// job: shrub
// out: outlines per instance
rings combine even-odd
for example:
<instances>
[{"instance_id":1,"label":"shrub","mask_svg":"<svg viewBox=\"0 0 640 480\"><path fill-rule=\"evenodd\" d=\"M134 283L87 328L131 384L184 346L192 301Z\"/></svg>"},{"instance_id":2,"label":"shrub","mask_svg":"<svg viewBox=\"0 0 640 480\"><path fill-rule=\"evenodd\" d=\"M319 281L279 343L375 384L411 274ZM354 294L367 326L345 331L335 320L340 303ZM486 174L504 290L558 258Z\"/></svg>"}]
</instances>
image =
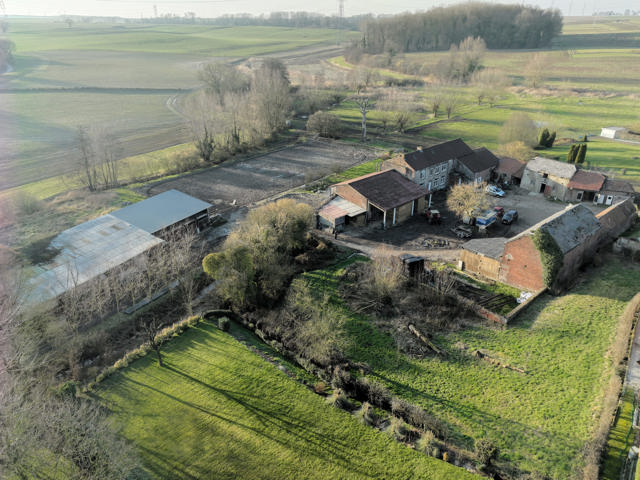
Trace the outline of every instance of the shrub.
<instances>
[{"instance_id":1,"label":"shrub","mask_svg":"<svg viewBox=\"0 0 640 480\"><path fill-rule=\"evenodd\" d=\"M331 397L329 397L329 401L332 405L336 407L350 412L354 410L354 406L349 400L342 390L336 389Z\"/></svg>"},{"instance_id":2,"label":"shrub","mask_svg":"<svg viewBox=\"0 0 640 480\"><path fill-rule=\"evenodd\" d=\"M314 386L314 392L317 394L325 394L327 387L326 383L322 382L317 382Z\"/></svg>"},{"instance_id":3,"label":"shrub","mask_svg":"<svg viewBox=\"0 0 640 480\"><path fill-rule=\"evenodd\" d=\"M335 115L325 112L319 111L310 116L307 122L306 129L311 132L317 133L319 136L329 138L338 138L342 131L340 118Z\"/></svg>"},{"instance_id":4,"label":"shrub","mask_svg":"<svg viewBox=\"0 0 640 480\"><path fill-rule=\"evenodd\" d=\"M230 322L229 318L225 317L222 317L218 319L218 328L223 331L225 332L229 331L230 326Z\"/></svg>"},{"instance_id":5,"label":"shrub","mask_svg":"<svg viewBox=\"0 0 640 480\"><path fill-rule=\"evenodd\" d=\"M401 419L396 417L392 417L391 422L389 427L389 431L396 440L400 442L410 442L414 440L418 437L418 432L412 429Z\"/></svg>"},{"instance_id":6,"label":"shrub","mask_svg":"<svg viewBox=\"0 0 640 480\"><path fill-rule=\"evenodd\" d=\"M416 450L417 450L427 455L432 455L434 447L436 443L435 436L433 432L427 429L420 437L416 443Z\"/></svg>"},{"instance_id":7,"label":"shrub","mask_svg":"<svg viewBox=\"0 0 640 480\"><path fill-rule=\"evenodd\" d=\"M527 147L532 147L538 144L537 132L537 128L535 124L527 114L516 112L511 115L504 124L499 134L499 142L502 144L507 144L513 142L522 141Z\"/></svg>"},{"instance_id":8,"label":"shrub","mask_svg":"<svg viewBox=\"0 0 640 480\"><path fill-rule=\"evenodd\" d=\"M391 395L389 391L382 384L375 382L368 382L368 399L370 403L376 406L385 410L389 409L391 405Z\"/></svg>"},{"instance_id":9,"label":"shrub","mask_svg":"<svg viewBox=\"0 0 640 480\"><path fill-rule=\"evenodd\" d=\"M378 425L380 418L374 411L372 407L368 402L364 402L361 407L358 411L356 416L366 425L374 427Z\"/></svg>"},{"instance_id":10,"label":"shrub","mask_svg":"<svg viewBox=\"0 0 640 480\"><path fill-rule=\"evenodd\" d=\"M499 454L499 449L491 440L483 438L476 441L475 444L475 451L476 457L479 463L483 465L490 465L492 461L496 459Z\"/></svg>"}]
</instances>

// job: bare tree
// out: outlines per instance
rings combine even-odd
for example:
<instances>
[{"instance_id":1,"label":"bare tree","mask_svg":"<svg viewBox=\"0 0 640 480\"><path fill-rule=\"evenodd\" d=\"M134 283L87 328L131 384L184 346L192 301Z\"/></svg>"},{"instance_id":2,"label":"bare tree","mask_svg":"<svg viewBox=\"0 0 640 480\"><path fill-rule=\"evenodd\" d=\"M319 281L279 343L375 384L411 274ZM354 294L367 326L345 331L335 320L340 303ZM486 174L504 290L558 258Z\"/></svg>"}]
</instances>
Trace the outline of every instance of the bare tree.
<instances>
[{"instance_id":1,"label":"bare tree","mask_svg":"<svg viewBox=\"0 0 640 480\"><path fill-rule=\"evenodd\" d=\"M533 54L524 69L525 78L529 86L536 88L540 87L543 85L546 75L546 71L548 71L551 59L550 55L538 52Z\"/></svg>"},{"instance_id":2,"label":"bare tree","mask_svg":"<svg viewBox=\"0 0 640 480\"><path fill-rule=\"evenodd\" d=\"M286 118L291 108L290 85L286 68L281 61L273 59L265 59L264 64L254 72L251 91L251 99L256 109L257 119L262 125L264 134L269 135L282 129L286 123Z\"/></svg>"},{"instance_id":3,"label":"bare tree","mask_svg":"<svg viewBox=\"0 0 640 480\"><path fill-rule=\"evenodd\" d=\"M456 214L460 218L467 216L472 217L475 210L481 210L487 207L489 204L487 197L484 191L485 184L462 183L453 186L450 191L447 198L447 208Z\"/></svg>"},{"instance_id":4,"label":"bare tree","mask_svg":"<svg viewBox=\"0 0 640 480\"><path fill-rule=\"evenodd\" d=\"M111 188L119 184L118 172L118 162L121 156L121 149L114 135L107 131L106 127L98 126L78 126L77 131L77 147L80 153L77 173L80 180L90 191L95 191L100 188Z\"/></svg>"},{"instance_id":5,"label":"bare tree","mask_svg":"<svg viewBox=\"0 0 640 480\"><path fill-rule=\"evenodd\" d=\"M185 231L181 230L172 233L163 249L163 255L167 268L169 285L176 290L184 306L187 315L191 316L193 313L193 299L196 293L197 281L194 272L195 268L199 270L204 252L204 242L200 241L197 233L193 231Z\"/></svg>"},{"instance_id":6,"label":"bare tree","mask_svg":"<svg viewBox=\"0 0 640 480\"><path fill-rule=\"evenodd\" d=\"M219 132L220 122L220 107L215 98L202 91L197 94L189 98L185 105L185 113L187 117L195 146L201 159L205 162L211 162L216 146L216 136Z\"/></svg>"},{"instance_id":7,"label":"bare tree","mask_svg":"<svg viewBox=\"0 0 640 480\"><path fill-rule=\"evenodd\" d=\"M157 341L157 337L160 328L160 324L156 318L149 322L141 322L140 326L143 332L146 339L150 346L155 352L157 356L159 366L162 367L164 366L162 354L161 349L161 343Z\"/></svg>"},{"instance_id":8,"label":"bare tree","mask_svg":"<svg viewBox=\"0 0 640 480\"><path fill-rule=\"evenodd\" d=\"M442 104L443 98L443 94L441 90L436 88L431 91L429 95L429 106L434 118L437 117L439 111Z\"/></svg>"},{"instance_id":9,"label":"bare tree","mask_svg":"<svg viewBox=\"0 0 640 480\"><path fill-rule=\"evenodd\" d=\"M367 114L373 106L368 96L356 96L354 100L359 109L361 114L362 142L366 142L367 138Z\"/></svg>"},{"instance_id":10,"label":"bare tree","mask_svg":"<svg viewBox=\"0 0 640 480\"><path fill-rule=\"evenodd\" d=\"M478 71L476 71L472 77L472 83L477 96L478 105L480 105L485 98L489 103L492 107L498 98L502 95L506 87L511 85L511 80L502 72L495 69L488 68Z\"/></svg>"},{"instance_id":11,"label":"bare tree","mask_svg":"<svg viewBox=\"0 0 640 480\"><path fill-rule=\"evenodd\" d=\"M499 134L498 139L501 144L506 144L514 142L522 142L529 147L535 147L538 143L538 128L531 118L527 114L520 112L516 112L511 114L511 115L503 125Z\"/></svg>"},{"instance_id":12,"label":"bare tree","mask_svg":"<svg viewBox=\"0 0 640 480\"><path fill-rule=\"evenodd\" d=\"M214 97L220 106L224 106L227 94L232 93L239 93L248 91L250 85L250 81L249 77L239 70L237 67L223 63L218 62L206 64L198 73L199 79L205 83L207 92Z\"/></svg>"},{"instance_id":13,"label":"bare tree","mask_svg":"<svg viewBox=\"0 0 640 480\"><path fill-rule=\"evenodd\" d=\"M400 133L404 133L405 130L407 125L410 121L411 117L408 112L398 112L395 116L395 124L397 128Z\"/></svg>"},{"instance_id":14,"label":"bare tree","mask_svg":"<svg viewBox=\"0 0 640 480\"><path fill-rule=\"evenodd\" d=\"M443 105L445 110L447 114L447 119L450 119L453 113L460 103L460 98L457 92L448 92L443 98Z\"/></svg>"}]
</instances>

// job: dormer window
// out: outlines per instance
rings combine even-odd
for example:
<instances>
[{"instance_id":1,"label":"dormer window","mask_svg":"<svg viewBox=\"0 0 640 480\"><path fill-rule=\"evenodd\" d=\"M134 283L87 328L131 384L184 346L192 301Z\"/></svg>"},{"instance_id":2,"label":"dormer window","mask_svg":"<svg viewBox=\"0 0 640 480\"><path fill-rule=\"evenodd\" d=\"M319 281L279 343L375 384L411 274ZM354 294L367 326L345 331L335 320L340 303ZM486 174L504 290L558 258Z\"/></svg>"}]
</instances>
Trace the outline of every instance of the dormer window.
<instances>
[{"instance_id":1,"label":"dormer window","mask_svg":"<svg viewBox=\"0 0 640 480\"><path fill-rule=\"evenodd\" d=\"M543 178L548 178L548 174L546 173L544 173L543 176Z\"/></svg>"}]
</instances>

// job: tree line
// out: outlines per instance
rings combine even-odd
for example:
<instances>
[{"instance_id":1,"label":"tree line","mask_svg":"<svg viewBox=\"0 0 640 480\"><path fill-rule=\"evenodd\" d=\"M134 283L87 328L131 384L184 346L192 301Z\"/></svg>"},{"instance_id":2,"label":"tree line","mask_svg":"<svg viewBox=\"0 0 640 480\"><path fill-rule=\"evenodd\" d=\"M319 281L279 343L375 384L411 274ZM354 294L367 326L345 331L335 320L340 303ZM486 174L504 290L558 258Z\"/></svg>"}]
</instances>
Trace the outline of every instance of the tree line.
<instances>
[{"instance_id":1,"label":"tree line","mask_svg":"<svg viewBox=\"0 0 640 480\"><path fill-rule=\"evenodd\" d=\"M537 48L548 47L554 37L560 34L562 27L562 17L559 10L546 10L536 7L517 5L505 5L481 3L467 3L446 7L437 7L426 12L401 14L387 18L371 18L363 21L360 28L363 36L351 47L351 51L359 51L372 54L389 52L393 53L446 50L453 44L457 44L469 37L481 37L489 48L498 49Z\"/></svg>"}]
</instances>

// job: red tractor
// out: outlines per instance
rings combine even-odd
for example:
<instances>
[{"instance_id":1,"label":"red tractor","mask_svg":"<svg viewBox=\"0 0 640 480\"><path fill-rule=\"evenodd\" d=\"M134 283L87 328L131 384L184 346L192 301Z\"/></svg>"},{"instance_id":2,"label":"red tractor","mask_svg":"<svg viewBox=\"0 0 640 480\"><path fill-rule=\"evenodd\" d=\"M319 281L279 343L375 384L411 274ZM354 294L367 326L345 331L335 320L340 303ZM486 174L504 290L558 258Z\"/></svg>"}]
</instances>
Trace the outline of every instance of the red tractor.
<instances>
[{"instance_id":1,"label":"red tractor","mask_svg":"<svg viewBox=\"0 0 640 480\"><path fill-rule=\"evenodd\" d=\"M426 217L429 224L440 224L441 222L441 215L438 209L432 209L428 207L425 212Z\"/></svg>"}]
</instances>

